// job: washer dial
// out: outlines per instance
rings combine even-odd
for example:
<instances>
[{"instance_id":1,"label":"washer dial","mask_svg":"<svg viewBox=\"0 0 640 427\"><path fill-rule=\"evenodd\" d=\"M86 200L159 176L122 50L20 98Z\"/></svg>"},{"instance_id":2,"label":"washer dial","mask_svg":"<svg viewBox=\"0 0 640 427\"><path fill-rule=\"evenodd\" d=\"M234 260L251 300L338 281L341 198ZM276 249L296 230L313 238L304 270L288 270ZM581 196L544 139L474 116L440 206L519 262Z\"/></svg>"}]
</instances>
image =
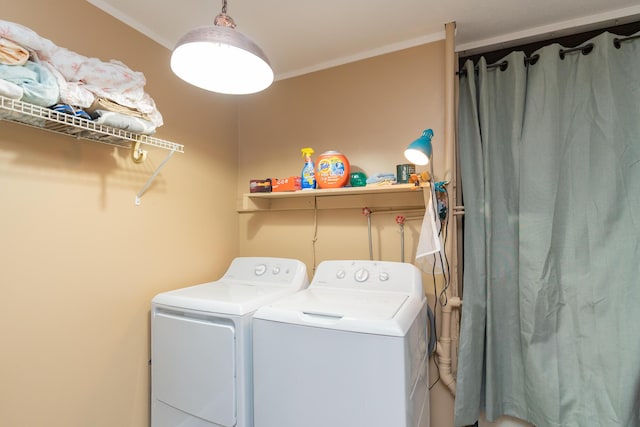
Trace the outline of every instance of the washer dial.
<instances>
[{"instance_id":1,"label":"washer dial","mask_svg":"<svg viewBox=\"0 0 640 427\"><path fill-rule=\"evenodd\" d=\"M264 274L267 270L267 266L264 264L259 264L255 267L254 271L255 275L260 276Z\"/></svg>"},{"instance_id":2,"label":"washer dial","mask_svg":"<svg viewBox=\"0 0 640 427\"><path fill-rule=\"evenodd\" d=\"M356 281L361 283L365 281L369 278L369 271L363 268L359 268L355 273L354 277Z\"/></svg>"}]
</instances>

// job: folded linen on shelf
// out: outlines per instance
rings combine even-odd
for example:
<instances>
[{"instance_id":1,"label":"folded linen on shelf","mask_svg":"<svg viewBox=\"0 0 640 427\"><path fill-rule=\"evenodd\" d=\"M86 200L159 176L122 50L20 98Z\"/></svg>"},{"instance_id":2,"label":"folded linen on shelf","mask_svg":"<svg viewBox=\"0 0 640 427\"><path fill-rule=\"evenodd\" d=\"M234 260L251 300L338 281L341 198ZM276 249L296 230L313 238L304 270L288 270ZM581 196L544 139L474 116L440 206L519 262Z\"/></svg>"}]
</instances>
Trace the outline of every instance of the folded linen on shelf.
<instances>
[{"instance_id":1,"label":"folded linen on shelf","mask_svg":"<svg viewBox=\"0 0 640 427\"><path fill-rule=\"evenodd\" d=\"M23 66L0 64L0 79L2 79L20 86L23 90L23 94L20 100L26 102L40 106L48 107L57 103L59 96L59 89L56 80L46 67L31 61L27 61Z\"/></svg>"},{"instance_id":2,"label":"folded linen on shelf","mask_svg":"<svg viewBox=\"0 0 640 427\"><path fill-rule=\"evenodd\" d=\"M146 135L151 135L155 133L156 127L152 122L141 118L115 112L103 110L96 110L91 114L95 123L120 129L135 133Z\"/></svg>"},{"instance_id":3,"label":"folded linen on shelf","mask_svg":"<svg viewBox=\"0 0 640 427\"><path fill-rule=\"evenodd\" d=\"M0 78L0 96L11 99L16 100L20 100L23 95L23 88L16 84Z\"/></svg>"},{"instance_id":4,"label":"folded linen on shelf","mask_svg":"<svg viewBox=\"0 0 640 427\"><path fill-rule=\"evenodd\" d=\"M151 122L150 116L137 110L119 104L106 98L98 97L93 101L92 105L85 109L87 112L92 113L99 110L115 112L140 118Z\"/></svg>"},{"instance_id":5,"label":"folded linen on shelf","mask_svg":"<svg viewBox=\"0 0 640 427\"><path fill-rule=\"evenodd\" d=\"M384 185L389 185L396 184L397 180L395 174L391 173L375 173L366 179L366 185L377 185L379 186Z\"/></svg>"},{"instance_id":6,"label":"folded linen on shelf","mask_svg":"<svg viewBox=\"0 0 640 427\"><path fill-rule=\"evenodd\" d=\"M2 37L0 37L0 64L13 65L24 65L29 58L29 51L23 47L13 42Z\"/></svg>"}]
</instances>

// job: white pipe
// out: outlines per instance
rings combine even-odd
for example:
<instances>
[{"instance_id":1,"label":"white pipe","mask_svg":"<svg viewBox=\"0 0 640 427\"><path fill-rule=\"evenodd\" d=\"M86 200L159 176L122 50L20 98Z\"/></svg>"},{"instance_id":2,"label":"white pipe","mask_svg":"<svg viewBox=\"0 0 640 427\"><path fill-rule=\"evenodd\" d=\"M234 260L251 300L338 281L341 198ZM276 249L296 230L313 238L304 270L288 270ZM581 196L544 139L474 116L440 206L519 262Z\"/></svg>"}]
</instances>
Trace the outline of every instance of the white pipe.
<instances>
[{"instance_id":1,"label":"white pipe","mask_svg":"<svg viewBox=\"0 0 640 427\"><path fill-rule=\"evenodd\" d=\"M442 331L438 342L437 351L440 380L444 385L448 387L452 394L455 395L456 389L456 380L452 372L452 341L450 333L452 326L451 318L453 310L458 309L462 303L460 297L448 297L447 304L442 307Z\"/></svg>"},{"instance_id":2,"label":"white pipe","mask_svg":"<svg viewBox=\"0 0 640 427\"><path fill-rule=\"evenodd\" d=\"M448 232L451 236L449 249L449 257L452 261L452 271L449 285L445 288L446 304L441 307L442 319L442 325L436 353L438 360L440 379L444 383L455 397L456 387L456 380L453 374L453 349L458 347L454 343L453 336L457 342L458 333L452 334L452 329L458 323L452 322L453 311L461 306L462 302L458 296L457 287L457 247L456 223L454 214L454 220L447 222ZM455 23L447 23L445 27L446 36L445 45L445 145L447 149L445 159L445 167L451 178L452 195L455 205L456 193L455 147L455 86L454 82L455 72Z\"/></svg>"},{"instance_id":3,"label":"white pipe","mask_svg":"<svg viewBox=\"0 0 640 427\"><path fill-rule=\"evenodd\" d=\"M455 181L454 166L455 168L455 153L454 149L455 139L455 85L454 81L455 75L455 21L445 25L445 75L444 90L445 88L445 98L444 121L445 130L444 134L446 151L445 152L445 159L446 173L450 175L451 181Z\"/></svg>"},{"instance_id":4,"label":"white pipe","mask_svg":"<svg viewBox=\"0 0 640 427\"><path fill-rule=\"evenodd\" d=\"M447 171L450 176L451 205L454 205L454 210L457 210L456 201L457 193L456 152L455 91L455 74L456 66L455 43L455 32L456 22L450 22L445 25L445 107L444 111L445 117L445 144L446 148L445 165ZM457 244L456 221L454 215L454 220L447 222L447 235L451 236L450 243L449 258L452 262L451 285L451 291L454 296L458 296L457 281Z\"/></svg>"}]
</instances>

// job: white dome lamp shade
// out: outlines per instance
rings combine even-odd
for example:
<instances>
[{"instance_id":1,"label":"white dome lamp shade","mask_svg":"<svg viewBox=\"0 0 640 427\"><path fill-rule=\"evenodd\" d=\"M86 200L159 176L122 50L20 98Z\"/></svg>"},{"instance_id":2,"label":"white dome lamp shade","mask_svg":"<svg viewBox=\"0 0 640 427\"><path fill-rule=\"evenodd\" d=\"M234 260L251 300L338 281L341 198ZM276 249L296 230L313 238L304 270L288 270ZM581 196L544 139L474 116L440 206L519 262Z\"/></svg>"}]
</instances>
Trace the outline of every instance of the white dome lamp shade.
<instances>
[{"instance_id":1,"label":"white dome lamp shade","mask_svg":"<svg viewBox=\"0 0 640 427\"><path fill-rule=\"evenodd\" d=\"M421 136L412 142L404 152L405 158L410 162L417 165L427 165L430 161L432 154L432 145L431 141L434 134L431 129L428 129L423 132Z\"/></svg>"},{"instance_id":2,"label":"white dome lamp shade","mask_svg":"<svg viewBox=\"0 0 640 427\"><path fill-rule=\"evenodd\" d=\"M227 0L223 0L222 13L216 16L213 26L203 26L193 29L179 39L172 53L171 60L171 70L181 79L193 85L206 90L226 94L247 94L259 92L270 86L274 79L274 74L267 57L260 47L245 35L235 30L236 25L231 17L226 14Z\"/></svg>"}]
</instances>

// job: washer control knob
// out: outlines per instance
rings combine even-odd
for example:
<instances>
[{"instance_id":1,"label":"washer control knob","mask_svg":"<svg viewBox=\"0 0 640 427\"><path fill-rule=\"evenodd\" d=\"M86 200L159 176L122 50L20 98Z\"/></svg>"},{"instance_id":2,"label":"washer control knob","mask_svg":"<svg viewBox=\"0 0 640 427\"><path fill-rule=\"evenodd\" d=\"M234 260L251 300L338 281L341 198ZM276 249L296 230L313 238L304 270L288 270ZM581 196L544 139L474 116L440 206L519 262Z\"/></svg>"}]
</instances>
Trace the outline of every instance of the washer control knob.
<instances>
[{"instance_id":1,"label":"washer control knob","mask_svg":"<svg viewBox=\"0 0 640 427\"><path fill-rule=\"evenodd\" d=\"M379 276L380 281L388 281L389 279L389 274L386 272L381 272Z\"/></svg>"},{"instance_id":2,"label":"washer control knob","mask_svg":"<svg viewBox=\"0 0 640 427\"><path fill-rule=\"evenodd\" d=\"M254 273L256 274L254 275L260 276L264 274L267 270L267 266L264 264L258 264L255 268Z\"/></svg>"},{"instance_id":3,"label":"washer control knob","mask_svg":"<svg viewBox=\"0 0 640 427\"><path fill-rule=\"evenodd\" d=\"M336 274L336 277L339 279L343 279L345 278L346 274L344 270L338 270Z\"/></svg>"},{"instance_id":4,"label":"washer control knob","mask_svg":"<svg viewBox=\"0 0 640 427\"><path fill-rule=\"evenodd\" d=\"M369 277L369 273L366 269L362 268L360 268L355 272L355 276L354 277L357 282L362 282L366 281Z\"/></svg>"},{"instance_id":5,"label":"washer control knob","mask_svg":"<svg viewBox=\"0 0 640 427\"><path fill-rule=\"evenodd\" d=\"M273 266L272 272L275 276L276 275L280 273L280 267L276 266L274 268Z\"/></svg>"}]
</instances>

